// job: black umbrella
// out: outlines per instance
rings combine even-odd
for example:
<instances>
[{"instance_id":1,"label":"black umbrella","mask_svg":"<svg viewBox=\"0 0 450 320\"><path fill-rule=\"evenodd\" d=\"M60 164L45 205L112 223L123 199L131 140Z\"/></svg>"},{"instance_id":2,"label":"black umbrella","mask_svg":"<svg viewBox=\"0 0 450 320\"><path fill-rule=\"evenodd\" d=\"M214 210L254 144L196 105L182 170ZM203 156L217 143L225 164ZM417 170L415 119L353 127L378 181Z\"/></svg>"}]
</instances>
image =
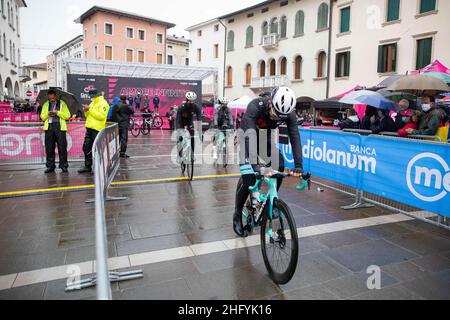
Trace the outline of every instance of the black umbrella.
<instances>
[{"instance_id":1,"label":"black umbrella","mask_svg":"<svg viewBox=\"0 0 450 320\"><path fill-rule=\"evenodd\" d=\"M79 111L83 112L82 104L80 102L76 97L76 96L70 93L69 93L57 88L50 88L56 92L58 99L63 100L67 105L71 113L71 115L77 114L78 110ZM38 95L37 100L41 106L48 100L47 96L50 89L45 89L47 90L41 90Z\"/></svg>"}]
</instances>

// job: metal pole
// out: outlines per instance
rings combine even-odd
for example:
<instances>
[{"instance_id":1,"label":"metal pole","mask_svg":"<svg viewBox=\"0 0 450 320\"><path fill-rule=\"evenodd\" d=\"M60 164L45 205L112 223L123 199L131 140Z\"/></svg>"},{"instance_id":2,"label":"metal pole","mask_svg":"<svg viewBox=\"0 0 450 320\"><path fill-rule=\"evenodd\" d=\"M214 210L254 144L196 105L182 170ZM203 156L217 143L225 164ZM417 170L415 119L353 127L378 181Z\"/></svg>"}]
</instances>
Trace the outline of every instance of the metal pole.
<instances>
[{"instance_id":1,"label":"metal pole","mask_svg":"<svg viewBox=\"0 0 450 320\"><path fill-rule=\"evenodd\" d=\"M107 257L107 248L106 225L105 219L104 196L104 189L102 185L100 175L103 174L101 169L99 155L95 147L94 153L95 187L95 214L96 236L96 257L97 289L97 300L111 300L112 298L109 276Z\"/></svg>"}]
</instances>

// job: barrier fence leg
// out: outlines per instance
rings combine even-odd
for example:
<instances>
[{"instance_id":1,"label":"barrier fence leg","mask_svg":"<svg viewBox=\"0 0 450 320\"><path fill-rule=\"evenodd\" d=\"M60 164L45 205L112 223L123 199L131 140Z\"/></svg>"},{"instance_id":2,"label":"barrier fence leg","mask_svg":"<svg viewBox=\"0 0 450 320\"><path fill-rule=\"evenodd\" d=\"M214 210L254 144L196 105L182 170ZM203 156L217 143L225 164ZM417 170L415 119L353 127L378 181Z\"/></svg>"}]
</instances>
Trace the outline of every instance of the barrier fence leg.
<instances>
[{"instance_id":1,"label":"barrier fence leg","mask_svg":"<svg viewBox=\"0 0 450 320\"><path fill-rule=\"evenodd\" d=\"M363 190L359 190L359 188L356 192L356 198L354 203L350 205L341 207L342 209L347 210L351 210L363 208L367 208L374 207L374 205L366 202L364 200L363 194Z\"/></svg>"}]
</instances>

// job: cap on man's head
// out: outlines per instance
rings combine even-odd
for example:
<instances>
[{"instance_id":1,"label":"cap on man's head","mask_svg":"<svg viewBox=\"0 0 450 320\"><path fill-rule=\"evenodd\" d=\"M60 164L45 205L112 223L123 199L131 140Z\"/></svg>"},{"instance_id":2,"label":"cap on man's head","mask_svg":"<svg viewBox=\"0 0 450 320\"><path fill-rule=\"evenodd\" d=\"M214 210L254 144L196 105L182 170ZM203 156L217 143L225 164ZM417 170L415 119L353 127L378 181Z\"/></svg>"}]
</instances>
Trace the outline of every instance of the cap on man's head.
<instances>
[{"instance_id":1,"label":"cap on man's head","mask_svg":"<svg viewBox=\"0 0 450 320\"><path fill-rule=\"evenodd\" d=\"M399 105L403 107L408 108L410 104L408 100L406 99L402 99L399 103Z\"/></svg>"},{"instance_id":2,"label":"cap on man's head","mask_svg":"<svg viewBox=\"0 0 450 320\"><path fill-rule=\"evenodd\" d=\"M56 90L52 89L50 89L49 91L48 89L47 95L57 95Z\"/></svg>"},{"instance_id":3,"label":"cap on man's head","mask_svg":"<svg viewBox=\"0 0 450 320\"><path fill-rule=\"evenodd\" d=\"M95 98L100 96L101 94L98 89L95 89L95 88L91 90L90 89L89 94L90 98Z\"/></svg>"}]
</instances>

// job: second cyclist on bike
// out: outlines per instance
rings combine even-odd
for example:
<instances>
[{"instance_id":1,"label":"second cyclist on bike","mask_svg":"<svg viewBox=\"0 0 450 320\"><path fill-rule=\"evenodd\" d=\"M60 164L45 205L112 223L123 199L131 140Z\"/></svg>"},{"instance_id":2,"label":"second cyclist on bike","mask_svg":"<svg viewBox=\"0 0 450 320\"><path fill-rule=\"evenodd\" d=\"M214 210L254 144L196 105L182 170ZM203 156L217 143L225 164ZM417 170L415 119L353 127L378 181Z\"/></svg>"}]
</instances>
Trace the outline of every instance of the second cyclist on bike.
<instances>
[{"instance_id":1,"label":"second cyclist on bike","mask_svg":"<svg viewBox=\"0 0 450 320\"><path fill-rule=\"evenodd\" d=\"M196 131L201 135L202 133L202 111L200 107L196 104L197 96L196 92L187 92L185 96L187 100L178 108L176 118L176 127L178 134L179 138L178 143L181 144L184 138L184 130L187 129L193 138ZM192 151L194 151L194 146L192 143ZM181 150L178 151L181 152Z\"/></svg>"},{"instance_id":2,"label":"second cyclist on bike","mask_svg":"<svg viewBox=\"0 0 450 320\"><path fill-rule=\"evenodd\" d=\"M213 160L218 160L218 148L217 143L220 136L222 134L227 138L227 130L234 128L234 123L233 116L231 111L228 107L228 102L227 98L223 97L218 99L218 104L215 108L214 113L213 129L217 130L216 134L214 134L213 141L214 144L213 149Z\"/></svg>"}]
</instances>

